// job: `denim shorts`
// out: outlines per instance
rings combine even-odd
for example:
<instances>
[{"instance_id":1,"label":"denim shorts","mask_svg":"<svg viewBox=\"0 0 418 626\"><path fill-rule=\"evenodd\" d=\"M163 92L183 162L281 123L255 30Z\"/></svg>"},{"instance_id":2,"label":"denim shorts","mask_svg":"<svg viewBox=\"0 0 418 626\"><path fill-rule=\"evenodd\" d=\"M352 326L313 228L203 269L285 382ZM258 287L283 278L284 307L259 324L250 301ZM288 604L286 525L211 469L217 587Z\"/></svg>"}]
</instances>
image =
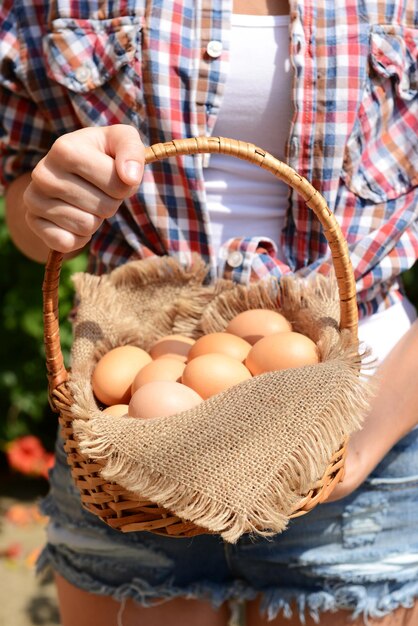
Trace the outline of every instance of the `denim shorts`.
<instances>
[{"instance_id":1,"label":"denim shorts","mask_svg":"<svg viewBox=\"0 0 418 626\"><path fill-rule=\"evenodd\" d=\"M78 493L72 482L61 444L57 445L57 462L51 474L51 491L42 503L42 511L51 518L48 530L48 541L37 564L40 570L49 564L72 584L90 592L112 596L120 600L131 596L145 606L178 596L209 599L215 607L228 600L252 599L261 592L263 610L272 618L282 611L288 617L295 608L302 617L306 611L316 618L323 611L348 609L356 616L382 616L401 606L410 607L418 593L418 429L414 429L395 446L364 483L351 495L337 502L320 505L304 516L291 520L287 530L271 539L255 539L245 536L234 545L223 542L217 535L206 535L189 538L171 538L147 532L124 534L112 529L81 507Z\"/></svg>"},{"instance_id":2,"label":"denim shorts","mask_svg":"<svg viewBox=\"0 0 418 626\"><path fill-rule=\"evenodd\" d=\"M395 445L364 483L351 495L339 501L318 506L306 515L291 520L285 532L268 539L244 536L234 545L223 542L217 535L206 535L189 538L172 538L148 532L122 533L111 528L81 507L78 491L73 485L60 439L57 440L56 464L51 473L50 494L42 501L42 511L50 517L46 544L38 563L38 571L50 566L75 586L94 593L109 595L121 601L131 597L146 607L177 596L206 599L216 607L227 601L236 608L241 602L261 596L261 608L271 620L279 613L287 617L297 610L302 622L307 612L317 620L323 611L349 610L354 617L381 617L401 606L410 608L418 594L418 427Z\"/></svg>"}]
</instances>

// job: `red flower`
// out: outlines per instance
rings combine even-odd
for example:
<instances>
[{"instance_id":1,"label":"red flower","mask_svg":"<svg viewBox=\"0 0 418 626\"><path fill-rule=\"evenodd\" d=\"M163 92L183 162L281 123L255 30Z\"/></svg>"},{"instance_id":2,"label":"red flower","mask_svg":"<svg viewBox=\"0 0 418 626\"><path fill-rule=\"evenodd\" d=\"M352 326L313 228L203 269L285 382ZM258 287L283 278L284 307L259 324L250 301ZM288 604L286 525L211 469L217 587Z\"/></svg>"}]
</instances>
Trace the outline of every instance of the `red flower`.
<instances>
[{"instance_id":1,"label":"red flower","mask_svg":"<svg viewBox=\"0 0 418 626\"><path fill-rule=\"evenodd\" d=\"M22 553L22 546L21 544L17 542L13 542L3 550L0 550L0 557L6 558L7 559L14 560L18 558Z\"/></svg>"},{"instance_id":2,"label":"red flower","mask_svg":"<svg viewBox=\"0 0 418 626\"><path fill-rule=\"evenodd\" d=\"M41 476L47 478L49 469L51 468L54 462L54 455L46 451L38 438L32 435L28 435L16 439L7 446L6 453L9 465L13 469L26 475L35 476Z\"/></svg>"}]
</instances>

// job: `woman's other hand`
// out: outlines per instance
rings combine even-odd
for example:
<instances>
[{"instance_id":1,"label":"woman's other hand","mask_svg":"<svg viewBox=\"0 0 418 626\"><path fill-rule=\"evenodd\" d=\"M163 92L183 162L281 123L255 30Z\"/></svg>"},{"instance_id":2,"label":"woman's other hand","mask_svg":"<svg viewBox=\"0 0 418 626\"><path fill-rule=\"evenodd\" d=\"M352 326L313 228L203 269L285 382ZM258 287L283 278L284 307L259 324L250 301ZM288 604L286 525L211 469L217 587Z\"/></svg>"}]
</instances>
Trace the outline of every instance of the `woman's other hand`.
<instances>
[{"instance_id":1,"label":"woman's other hand","mask_svg":"<svg viewBox=\"0 0 418 626\"><path fill-rule=\"evenodd\" d=\"M362 429L351 436L348 445L344 479L333 490L327 501L334 501L349 495L364 481L395 443L403 437L418 424L418 387L417 380L418 358L418 319L391 351L379 367L376 374L376 391L365 419Z\"/></svg>"},{"instance_id":2,"label":"woman's other hand","mask_svg":"<svg viewBox=\"0 0 418 626\"><path fill-rule=\"evenodd\" d=\"M26 221L31 230L50 248L63 253L70 253L84 247L105 219L114 215L123 200L134 194L142 179L144 164L144 147L135 127L119 124L113 126L82 129L62 136L53 145L48 153L33 170L31 180L23 196L23 201L26 208Z\"/></svg>"},{"instance_id":3,"label":"woman's other hand","mask_svg":"<svg viewBox=\"0 0 418 626\"><path fill-rule=\"evenodd\" d=\"M344 468L345 470L343 480L335 486L326 502L336 501L349 495L362 484L370 472L374 468L370 465L371 457L370 450L365 449L365 441L363 437L358 435L361 433L354 433L350 438L347 445L347 453ZM378 463L380 459L374 459L374 466Z\"/></svg>"}]
</instances>

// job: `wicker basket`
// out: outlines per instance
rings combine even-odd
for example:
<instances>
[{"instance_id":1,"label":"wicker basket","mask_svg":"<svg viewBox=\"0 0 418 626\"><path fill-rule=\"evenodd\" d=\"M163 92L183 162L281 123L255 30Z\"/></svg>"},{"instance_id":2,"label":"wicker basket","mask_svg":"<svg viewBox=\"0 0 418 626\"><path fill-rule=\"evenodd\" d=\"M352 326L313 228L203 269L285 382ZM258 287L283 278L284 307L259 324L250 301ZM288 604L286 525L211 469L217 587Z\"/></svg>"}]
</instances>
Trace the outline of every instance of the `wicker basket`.
<instances>
[{"instance_id":1,"label":"wicker basket","mask_svg":"<svg viewBox=\"0 0 418 626\"><path fill-rule=\"evenodd\" d=\"M43 287L44 299L44 322L46 357L51 404L58 414L67 457L76 486L79 490L83 506L110 526L123 532L140 531L151 531L171 536L191 536L208 532L192 523L182 520L165 509L147 500L139 498L117 484L106 481L100 475L102 464L93 462L81 454L73 432L71 407L73 400L68 386L69 374L64 366L59 334L58 299L59 279L63 255L52 251L47 262ZM286 183L301 195L320 221L331 250L338 286L340 302L340 329L350 330L353 344L357 344L358 319L354 276L345 239L337 222L320 193L305 179L288 166L263 150L249 143L218 137L200 137L153 145L146 149L146 163L177 155L218 152L235 156L253 163L268 170L279 179ZM336 485L343 477L346 452L346 440L333 456L323 476L300 502L292 517L303 515L320 503L326 500Z\"/></svg>"}]
</instances>

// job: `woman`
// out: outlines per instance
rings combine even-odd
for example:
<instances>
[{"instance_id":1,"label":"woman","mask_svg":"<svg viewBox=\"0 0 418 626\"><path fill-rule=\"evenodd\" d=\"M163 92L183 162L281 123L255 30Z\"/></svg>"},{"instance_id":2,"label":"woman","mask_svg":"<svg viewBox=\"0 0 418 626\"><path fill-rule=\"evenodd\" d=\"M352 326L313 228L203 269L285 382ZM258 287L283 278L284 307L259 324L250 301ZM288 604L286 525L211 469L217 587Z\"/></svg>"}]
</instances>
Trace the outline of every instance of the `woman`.
<instances>
[{"instance_id":1,"label":"woman","mask_svg":"<svg viewBox=\"0 0 418 626\"><path fill-rule=\"evenodd\" d=\"M418 491L410 465L418 447L416 403L416 388L411 382L417 343L417 324L409 331L415 313L400 291L397 276L417 258L416 137L410 132L416 123L416 95L413 84L413 53L418 17L414 2L300 2L236 0L232 2L75 2L13 3L6 0L2 17L3 72L2 76L4 177L7 184L8 223L16 244L30 257L43 261L48 247L72 254L90 242L90 270L102 273L129 259L171 253L187 263L192 251L201 254L215 274L245 282L296 270L301 276L313 271L326 272L330 265L326 241L301 199L264 171L213 155L209 161L191 157L157 164L143 173L143 145L180 137L214 133L253 141L285 160L319 189L340 221L349 245L358 287L361 338L371 345L382 364L380 390L362 431L350 442L346 479L333 495L335 500L292 522L288 531L268 542L243 540L230 547L211 536L177 541L147 533L119 537L80 509L60 448L45 509L52 517L41 565L48 563L55 569L63 624L139 624L225 625L234 602L246 600L247 625L300 623L306 613L307 624L364 624L412 624L418 613L413 604L418 592L418 535L413 520ZM258 613L260 599L268 615Z\"/></svg>"}]
</instances>

